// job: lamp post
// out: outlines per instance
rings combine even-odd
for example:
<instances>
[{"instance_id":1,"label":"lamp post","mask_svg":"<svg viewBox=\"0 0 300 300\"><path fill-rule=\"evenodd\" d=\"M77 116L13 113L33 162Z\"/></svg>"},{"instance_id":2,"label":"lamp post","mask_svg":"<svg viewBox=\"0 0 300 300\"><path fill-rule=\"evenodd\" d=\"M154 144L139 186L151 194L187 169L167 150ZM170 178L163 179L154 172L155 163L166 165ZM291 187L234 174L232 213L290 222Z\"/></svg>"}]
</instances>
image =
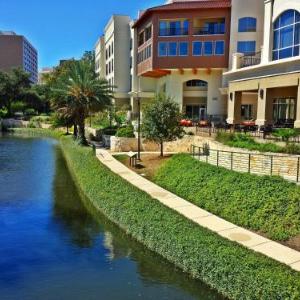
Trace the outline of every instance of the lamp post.
<instances>
[{"instance_id":1,"label":"lamp post","mask_svg":"<svg viewBox=\"0 0 300 300\"><path fill-rule=\"evenodd\" d=\"M137 97L138 111L138 153L137 157L138 161L141 161L141 154L140 156L141 150L141 100L139 96L139 93L137 93Z\"/></svg>"}]
</instances>

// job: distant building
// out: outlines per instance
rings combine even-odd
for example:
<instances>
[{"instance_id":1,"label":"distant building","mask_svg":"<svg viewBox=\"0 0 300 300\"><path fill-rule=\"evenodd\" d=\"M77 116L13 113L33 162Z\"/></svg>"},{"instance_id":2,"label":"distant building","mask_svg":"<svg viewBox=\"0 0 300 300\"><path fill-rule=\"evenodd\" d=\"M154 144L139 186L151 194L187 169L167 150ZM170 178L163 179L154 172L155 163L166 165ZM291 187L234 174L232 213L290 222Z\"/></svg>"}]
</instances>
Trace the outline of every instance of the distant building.
<instances>
[{"instance_id":1,"label":"distant building","mask_svg":"<svg viewBox=\"0 0 300 300\"><path fill-rule=\"evenodd\" d=\"M95 57L96 71L100 78L104 78L108 80L109 83L115 87L114 90L115 105L119 107L130 104L129 92L131 91L131 87L130 72L132 63L132 59L130 55L131 49L131 30L130 28L131 20L129 16L117 15L113 15L110 19L104 30L103 36L99 38L95 46Z\"/></svg>"},{"instance_id":2,"label":"distant building","mask_svg":"<svg viewBox=\"0 0 300 300\"><path fill-rule=\"evenodd\" d=\"M32 45L24 36L18 35L14 32L8 31L0 31L0 70L9 71L13 68L21 68L26 72L30 73L32 83L38 83L38 53L36 49Z\"/></svg>"},{"instance_id":3,"label":"distant building","mask_svg":"<svg viewBox=\"0 0 300 300\"><path fill-rule=\"evenodd\" d=\"M45 68L44 68L39 72L38 77L38 82L39 84L43 84L45 83L44 80L44 76L48 74L51 74L54 70L54 68L51 68L47 67Z\"/></svg>"}]
</instances>

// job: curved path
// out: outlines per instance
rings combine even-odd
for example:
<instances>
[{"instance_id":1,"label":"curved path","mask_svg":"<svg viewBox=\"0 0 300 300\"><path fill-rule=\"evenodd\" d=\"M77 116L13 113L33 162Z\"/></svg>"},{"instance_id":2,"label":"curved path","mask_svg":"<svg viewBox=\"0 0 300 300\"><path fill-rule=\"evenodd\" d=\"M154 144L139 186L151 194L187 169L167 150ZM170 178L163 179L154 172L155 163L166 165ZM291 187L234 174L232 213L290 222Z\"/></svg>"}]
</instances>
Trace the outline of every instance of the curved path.
<instances>
[{"instance_id":1,"label":"curved path","mask_svg":"<svg viewBox=\"0 0 300 300\"><path fill-rule=\"evenodd\" d=\"M112 171L120 176L141 190L147 193L152 197L156 199L166 206L176 211L196 223L216 233L225 238L238 243L252 250L263 254L273 259L289 266L296 271L300 271L300 252L297 251L261 236L227 221L212 214L183 199L172 193L158 186L152 182L142 177L128 168L120 162L115 159L108 151L101 149L97 149L96 154L97 158Z\"/></svg>"}]
</instances>

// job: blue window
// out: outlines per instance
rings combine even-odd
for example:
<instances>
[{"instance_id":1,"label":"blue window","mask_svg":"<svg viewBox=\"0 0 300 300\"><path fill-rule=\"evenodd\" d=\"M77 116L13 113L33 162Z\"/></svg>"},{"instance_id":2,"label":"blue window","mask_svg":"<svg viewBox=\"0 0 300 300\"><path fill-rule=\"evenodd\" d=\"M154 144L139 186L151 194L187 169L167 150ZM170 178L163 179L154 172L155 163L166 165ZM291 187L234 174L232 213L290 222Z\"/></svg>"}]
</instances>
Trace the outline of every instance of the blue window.
<instances>
[{"instance_id":1,"label":"blue window","mask_svg":"<svg viewBox=\"0 0 300 300\"><path fill-rule=\"evenodd\" d=\"M182 56L187 56L188 54L188 42L180 42L179 45L179 55Z\"/></svg>"},{"instance_id":2,"label":"blue window","mask_svg":"<svg viewBox=\"0 0 300 300\"><path fill-rule=\"evenodd\" d=\"M277 60L286 58L290 57L299 56L300 38L300 12L293 10L287 10L278 17L273 26L274 30L273 37L273 60Z\"/></svg>"},{"instance_id":3,"label":"blue window","mask_svg":"<svg viewBox=\"0 0 300 300\"><path fill-rule=\"evenodd\" d=\"M256 42L254 41L238 41L237 50L240 54L241 53L248 55L252 55L255 54L256 50Z\"/></svg>"},{"instance_id":4,"label":"blue window","mask_svg":"<svg viewBox=\"0 0 300 300\"><path fill-rule=\"evenodd\" d=\"M213 55L213 42L211 41L207 41L205 42L204 43L204 55L207 56Z\"/></svg>"},{"instance_id":5,"label":"blue window","mask_svg":"<svg viewBox=\"0 0 300 300\"><path fill-rule=\"evenodd\" d=\"M170 42L169 45L168 55L171 56L176 56L177 54L177 43L175 42Z\"/></svg>"},{"instance_id":6,"label":"blue window","mask_svg":"<svg viewBox=\"0 0 300 300\"><path fill-rule=\"evenodd\" d=\"M163 42L161 42L158 44L158 48L159 56L167 56L167 43Z\"/></svg>"},{"instance_id":7,"label":"blue window","mask_svg":"<svg viewBox=\"0 0 300 300\"><path fill-rule=\"evenodd\" d=\"M238 31L241 32L256 32L257 22L256 18L248 17L243 18L239 19Z\"/></svg>"},{"instance_id":8,"label":"blue window","mask_svg":"<svg viewBox=\"0 0 300 300\"><path fill-rule=\"evenodd\" d=\"M215 55L224 55L225 51L225 42L223 41L216 41L215 44Z\"/></svg>"},{"instance_id":9,"label":"blue window","mask_svg":"<svg viewBox=\"0 0 300 300\"><path fill-rule=\"evenodd\" d=\"M193 42L193 55L196 56L201 56L202 54L202 42L200 41L196 41L198 42Z\"/></svg>"}]
</instances>

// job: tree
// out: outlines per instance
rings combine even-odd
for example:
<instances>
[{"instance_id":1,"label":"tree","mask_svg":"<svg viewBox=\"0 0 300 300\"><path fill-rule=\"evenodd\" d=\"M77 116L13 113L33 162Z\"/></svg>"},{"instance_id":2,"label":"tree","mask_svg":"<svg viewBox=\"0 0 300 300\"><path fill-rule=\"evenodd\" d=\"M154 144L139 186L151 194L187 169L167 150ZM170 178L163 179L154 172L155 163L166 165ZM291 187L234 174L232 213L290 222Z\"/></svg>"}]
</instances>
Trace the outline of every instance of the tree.
<instances>
[{"instance_id":1,"label":"tree","mask_svg":"<svg viewBox=\"0 0 300 300\"><path fill-rule=\"evenodd\" d=\"M78 61L73 61L66 72L61 74L57 79L52 87L52 103L57 112L67 117L72 117L76 125L78 125L79 131L79 143L83 145L87 143L85 136L85 120L91 111L96 112L101 110L110 105L111 105L112 95L112 91L110 86L106 80L100 80L96 78L91 70L91 63L87 60L82 60Z\"/></svg>"},{"instance_id":2,"label":"tree","mask_svg":"<svg viewBox=\"0 0 300 300\"><path fill-rule=\"evenodd\" d=\"M153 141L160 144L160 155L163 156L163 149L164 142L173 141L183 136L183 130L180 125L180 121L182 117L180 110L179 105L170 98L164 95L165 94L161 94L156 96L155 101L146 107L143 113L143 133L146 139Z\"/></svg>"},{"instance_id":3,"label":"tree","mask_svg":"<svg viewBox=\"0 0 300 300\"><path fill-rule=\"evenodd\" d=\"M30 76L31 75L19 68L17 68L12 70L10 73L0 72L0 106L6 108L8 113L8 117L12 115L12 103L16 101L23 101L26 94L31 88Z\"/></svg>"}]
</instances>

